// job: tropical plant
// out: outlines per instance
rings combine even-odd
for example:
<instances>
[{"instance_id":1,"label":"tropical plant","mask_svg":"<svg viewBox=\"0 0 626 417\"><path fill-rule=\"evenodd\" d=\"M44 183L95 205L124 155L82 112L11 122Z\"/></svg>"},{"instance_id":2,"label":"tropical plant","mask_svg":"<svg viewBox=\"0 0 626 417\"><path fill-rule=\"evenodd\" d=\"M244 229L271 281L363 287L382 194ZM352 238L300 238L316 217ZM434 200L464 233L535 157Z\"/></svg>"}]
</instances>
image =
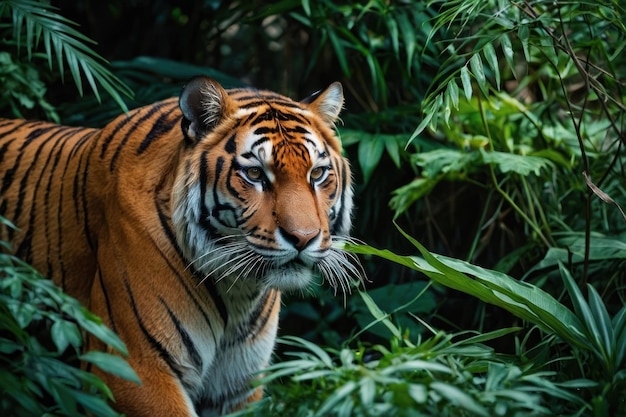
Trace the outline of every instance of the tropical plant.
<instances>
[{"instance_id":1,"label":"tropical plant","mask_svg":"<svg viewBox=\"0 0 626 417\"><path fill-rule=\"evenodd\" d=\"M96 366L116 376L139 383L139 378L120 355L96 351L83 352L84 332L90 334L123 355L128 355L125 345L98 317L91 313L75 299L65 294L49 280L44 278L29 265L14 256L0 252L0 388L2 395L0 402L0 413L7 416L79 416L90 415L104 417L118 416L107 401L113 400L111 392L100 378L80 367L81 365ZM13 228L7 220L0 218L3 227ZM9 244L0 240L0 247L10 250Z\"/></svg>"},{"instance_id":2,"label":"tropical plant","mask_svg":"<svg viewBox=\"0 0 626 417\"><path fill-rule=\"evenodd\" d=\"M476 230L487 231L512 208L530 241L516 243L501 266L508 267L527 256L534 257L550 248L563 247L564 240L580 237L584 240L582 284L589 282L593 231L618 244L626 228L623 208L625 185L620 174L624 166L624 95L619 80L623 78L624 58L621 52L626 46L626 29L621 18L624 9L618 1L560 2L526 2L457 0L452 2L431 2L439 9L429 41L446 45L446 58L432 84L423 104L424 118L413 134L413 139L423 134L426 127L441 143L437 149L411 155L421 174L412 182L396 190L392 203L398 216L419 199L429 195L441 181L463 181L484 189L489 196ZM476 260L479 232L465 259ZM584 216L579 214L583 200Z\"/></svg>"},{"instance_id":3,"label":"tropical plant","mask_svg":"<svg viewBox=\"0 0 626 417\"><path fill-rule=\"evenodd\" d=\"M37 106L41 109L46 117L58 122L59 118L54 109L45 98L46 89L40 79L43 72L42 63L46 63L50 72L54 67L63 80L68 69L78 91L83 96L85 80L96 97L100 100L99 86L103 88L115 101L122 110L128 109L121 95L132 96L132 92L106 67L107 62L87 45L96 43L72 27L74 23L55 12L58 10L45 1L31 0L1 0L0 5L0 22L5 22L0 28L0 43L5 51L0 56L0 80L5 87L0 98L0 111L9 106L15 117L24 117L23 109L33 110ZM44 53L37 52L43 47Z\"/></svg>"},{"instance_id":4,"label":"tropical plant","mask_svg":"<svg viewBox=\"0 0 626 417\"><path fill-rule=\"evenodd\" d=\"M433 254L416 240L405 234L423 257L400 256L386 250L378 250L368 246L350 247L356 253L376 255L423 273L434 282L460 291L506 310L525 322L537 326L546 339L554 341L551 348L556 349L559 343L566 343L570 352L565 355L562 347L558 348L563 362L569 357L578 362L574 366L558 363L558 368L561 372L554 377L558 382L585 392L580 396L588 401L583 404L570 404L569 412L599 416L621 415L626 413L626 401L623 396L626 391L626 306L622 306L611 318L604 301L592 285L588 285L588 301L583 295L567 268L560 261L557 266L573 307L573 311L548 293L536 286L513 278L499 272L486 269L461 260ZM622 246L621 251L626 251L626 246ZM536 366L542 367L541 360Z\"/></svg>"}]
</instances>

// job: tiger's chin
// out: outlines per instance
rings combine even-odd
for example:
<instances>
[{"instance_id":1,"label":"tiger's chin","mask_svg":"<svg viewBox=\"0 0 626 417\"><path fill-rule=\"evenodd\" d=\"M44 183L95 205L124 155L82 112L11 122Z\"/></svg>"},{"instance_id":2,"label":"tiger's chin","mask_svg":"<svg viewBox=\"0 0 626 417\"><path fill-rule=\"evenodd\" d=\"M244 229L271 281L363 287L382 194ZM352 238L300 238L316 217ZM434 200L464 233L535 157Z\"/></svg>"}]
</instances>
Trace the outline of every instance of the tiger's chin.
<instances>
[{"instance_id":1,"label":"tiger's chin","mask_svg":"<svg viewBox=\"0 0 626 417\"><path fill-rule=\"evenodd\" d=\"M315 274L311 267L304 264L298 261L293 261L279 267L269 270L263 278L263 282L269 287L275 289L286 292L307 289L314 279Z\"/></svg>"}]
</instances>

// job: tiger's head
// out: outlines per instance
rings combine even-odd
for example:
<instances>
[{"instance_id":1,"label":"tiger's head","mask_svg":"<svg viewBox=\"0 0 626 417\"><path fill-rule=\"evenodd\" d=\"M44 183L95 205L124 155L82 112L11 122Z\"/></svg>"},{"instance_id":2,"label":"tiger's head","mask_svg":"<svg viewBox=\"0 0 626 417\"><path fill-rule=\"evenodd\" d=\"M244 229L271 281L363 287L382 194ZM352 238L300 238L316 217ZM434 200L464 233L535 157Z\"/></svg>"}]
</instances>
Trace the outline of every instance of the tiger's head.
<instances>
[{"instance_id":1,"label":"tiger's head","mask_svg":"<svg viewBox=\"0 0 626 417\"><path fill-rule=\"evenodd\" d=\"M343 105L343 91L340 83L335 83L305 100L298 102L272 92L247 89L226 90L215 81L206 77L196 77L188 82L181 93L179 104L183 115L182 128L187 143L173 190L173 222L180 248L191 265L207 279L231 283L252 279L263 285L280 290L304 289L310 284L317 271L334 287L347 291L352 280L361 276L353 256L332 244L347 240L351 223L352 195L349 163L342 155L341 144L333 129Z\"/></svg>"}]
</instances>

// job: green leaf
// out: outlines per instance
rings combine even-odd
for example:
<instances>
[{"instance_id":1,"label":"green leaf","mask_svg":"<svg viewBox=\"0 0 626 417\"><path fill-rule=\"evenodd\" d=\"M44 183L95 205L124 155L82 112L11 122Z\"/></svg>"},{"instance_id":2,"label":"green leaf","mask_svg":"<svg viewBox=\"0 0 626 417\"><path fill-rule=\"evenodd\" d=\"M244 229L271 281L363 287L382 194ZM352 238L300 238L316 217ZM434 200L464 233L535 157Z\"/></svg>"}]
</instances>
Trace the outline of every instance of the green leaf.
<instances>
[{"instance_id":1,"label":"green leaf","mask_svg":"<svg viewBox=\"0 0 626 417\"><path fill-rule=\"evenodd\" d=\"M500 74L498 60L496 54L495 49L492 43L486 43L483 48L483 53L487 62L489 66L493 72L496 79L496 84L499 91L500 85L501 81L500 78Z\"/></svg>"},{"instance_id":2,"label":"green leaf","mask_svg":"<svg viewBox=\"0 0 626 417\"><path fill-rule=\"evenodd\" d=\"M394 337L398 338L402 338L402 335L399 329L393 324L389 318L389 314L382 311L374 301L370 295L363 291L359 291L359 294L372 315L377 321L371 323L370 326L379 322L387 327Z\"/></svg>"},{"instance_id":3,"label":"green leaf","mask_svg":"<svg viewBox=\"0 0 626 417\"><path fill-rule=\"evenodd\" d=\"M347 381L346 383L337 389L328 397L317 411L316 410L315 416L325 417L339 402L343 400L358 388L358 385L353 381Z\"/></svg>"},{"instance_id":4,"label":"green leaf","mask_svg":"<svg viewBox=\"0 0 626 417\"><path fill-rule=\"evenodd\" d=\"M99 99L97 84L102 85L124 112L129 110L119 93L132 97L132 92L124 83L101 64L107 62L86 45L96 43L72 27L75 23L56 13L57 8L43 2L23 0L19 2L9 2L13 20L13 36L17 41L19 49L24 30L28 57L32 59L34 49L42 38L50 69L53 65L55 55L56 56L57 68L62 79L64 78L65 61L69 69L79 94L83 95L82 75L85 76L95 96ZM22 25L26 20L26 27Z\"/></svg>"},{"instance_id":5,"label":"green leaf","mask_svg":"<svg viewBox=\"0 0 626 417\"><path fill-rule=\"evenodd\" d=\"M482 61L479 54L474 54L470 59L470 67L475 78L483 94L483 95L487 96L488 94L486 77L484 71Z\"/></svg>"},{"instance_id":6,"label":"green leaf","mask_svg":"<svg viewBox=\"0 0 626 417\"><path fill-rule=\"evenodd\" d=\"M513 47L512 46L511 41L507 33L503 33L499 38L501 47L503 52L503 54L511 72L515 78L517 78L516 73L515 67Z\"/></svg>"},{"instance_id":7,"label":"green leaf","mask_svg":"<svg viewBox=\"0 0 626 417\"><path fill-rule=\"evenodd\" d=\"M553 166L552 162L547 159L535 156L524 155L520 155L504 152L492 151L488 152L481 148L479 149L484 163L496 165L502 173L514 172L520 175L526 176L533 172L536 176L540 176L541 169L551 167Z\"/></svg>"},{"instance_id":8,"label":"green leaf","mask_svg":"<svg viewBox=\"0 0 626 417\"><path fill-rule=\"evenodd\" d=\"M614 363L617 369L624 369L624 362L626 358L626 305L613 317L612 323L614 331L615 337Z\"/></svg>"},{"instance_id":9,"label":"green leaf","mask_svg":"<svg viewBox=\"0 0 626 417\"><path fill-rule=\"evenodd\" d=\"M102 352L95 351L91 351L79 356L80 360L91 363L106 372L132 382L139 384L142 384L138 376L125 360L119 356Z\"/></svg>"},{"instance_id":10,"label":"green leaf","mask_svg":"<svg viewBox=\"0 0 626 417\"><path fill-rule=\"evenodd\" d=\"M385 140L375 135L363 134L362 138L359 144L358 155L359 163L363 172L364 179L364 183L367 184L375 169L379 163L385 148Z\"/></svg>"},{"instance_id":11,"label":"green leaf","mask_svg":"<svg viewBox=\"0 0 626 417\"><path fill-rule=\"evenodd\" d=\"M385 148L388 154L397 168L401 168L400 149L398 140L396 135L383 135L384 140ZM406 136L402 135L403 139Z\"/></svg>"},{"instance_id":12,"label":"green leaf","mask_svg":"<svg viewBox=\"0 0 626 417\"><path fill-rule=\"evenodd\" d=\"M301 338L290 336L285 336L279 339L280 344L285 344L305 349L311 352L317 356L327 368L333 368L334 366L333 362L330 356L321 348L315 344Z\"/></svg>"},{"instance_id":13,"label":"green leaf","mask_svg":"<svg viewBox=\"0 0 626 417\"><path fill-rule=\"evenodd\" d=\"M348 61L344 49L341 45L340 40L335 32L331 27L327 27L327 33L330 41L332 45L341 68L344 74L349 78L351 77L351 72L349 68Z\"/></svg>"},{"instance_id":14,"label":"green leaf","mask_svg":"<svg viewBox=\"0 0 626 417\"><path fill-rule=\"evenodd\" d=\"M128 354L127 348L120 338L110 329L104 324L100 318L83 307L80 309L81 313L76 315L75 317L78 321L81 327L106 344L112 347L123 355L127 356Z\"/></svg>"},{"instance_id":15,"label":"green leaf","mask_svg":"<svg viewBox=\"0 0 626 417\"><path fill-rule=\"evenodd\" d=\"M550 295L539 288L530 284L512 279L504 274L484 269L460 260L432 254L425 249L419 242L409 236L400 229L401 233L415 245L425 259L413 257L403 257L384 250L380 250L367 246L346 245L346 249L355 253L368 254L373 254L420 271L437 283L469 294L489 303L502 307L518 317L535 324L556 334L570 343L585 349L589 348L581 323L574 314Z\"/></svg>"},{"instance_id":16,"label":"green leaf","mask_svg":"<svg viewBox=\"0 0 626 417\"><path fill-rule=\"evenodd\" d=\"M598 347L603 354L603 358L606 364L609 369L613 368L612 360L614 357L615 337L612 323L607 311L604 303L594 287L588 284L588 292L589 306L595 322L597 326L600 343Z\"/></svg>"},{"instance_id":17,"label":"green leaf","mask_svg":"<svg viewBox=\"0 0 626 417\"><path fill-rule=\"evenodd\" d=\"M406 13L399 12L397 15L397 19L400 30L402 34L402 39L404 43L405 47L406 58L407 66L407 73L411 74L411 70L413 66L413 57L417 47L417 39L419 39L415 31L415 26L407 15Z\"/></svg>"},{"instance_id":18,"label":"green leaf","mask_svg":"<svg viewBox=\"0 0 626 417\"><path fill-rule=\"evenodd\" d=\"M470 75L469 71L467 67L468 66L463 66L460 71L460 76L462 85L465 95L466 100L469 102L472 96L472 87Z\"/></svg>"},{"instance_id":19,"label":"green leaf","mask_svg":"<svg viewBox=\"0 0 626 417\"><path fill-rule=\"evenodd\" d=\"M436 381L430 384L431 389L437 392L451 403L469 411L475 415L489 417L490 415L486 409L474 399L456 386L441 382Z\"/></svg>"},{"instance_id":20,"label":"green leaf","mask_svg":"<svg viewBox=\"0 0 626 417\"><path fill-rule=\"evenodd\" d=\"M570 273L560 261L559 264L559 268L563 282L571 299L576 314L582 321L585 327L583 332L592 343L593 348L592 350L598 353L596 349L601 346L599 335L599 331L593 315L589 306Z\"/></svg>"},{"instance_id":21,"label":"green leaf","mask_svg":"<svg viewBox=\"0 0 626 417\"><path fill-rule=\"evenodd\" d=\"M80 404L85 407L86 410L90 412L89 416L90 415L101 417L118 417L122 416L119 413L112 409L108 402L103 399L98 397L91 394L85 393L76 390L73 394L74 399Z\"/></svg>"},{"instance_id":22,"label":"green leaf","mask_svg":"<svg viewBox=\"0 0 626 417\"><path fill-rule=\"evenodd\" d=\"M525 58L528 63L531 59L529 51L528 43L530 35L529 29L528 25L524 24L523 24L519 26L518 31L518 37L522 45L523 50Z\"/></svg>"},{"instance_id":23,"label":"green leaf","mask_svg":"<svg viewBox=\"0 0 626 417\"><path fill-rule=\"evenodd\" d=\"M417 128L416 128L407 142L405 149L407 149L414 139L418 137L429 124L435 115L440 109L436 106L439 101L435 100L428 104L423 112L423 118Z\"/></svg>"},{"instance_id":24,"label":"green leaf","mask_svg":"<svg viewBox=\"0 0 626 417\"><path fill-rule=\"evenodd\" d=\"M446 94L449 98L450 96L450 101L456 110L459 110L459 91L458 86L454 80L450 80L446 88Z\"/></svg>"},{"instance_id":25,"label":"green leaf","mask_svg":"<svg viewBox=\"0 0 626 417\"><path fill-rule=\"evenodd\" d=\"M51 337L59 353L64 352L70 344L74 349L79 349L82 344L82 336L78 326L74 323L64 320L58 320L60 321L55 321L51 327Z\"/></svg>"}]
</instances>

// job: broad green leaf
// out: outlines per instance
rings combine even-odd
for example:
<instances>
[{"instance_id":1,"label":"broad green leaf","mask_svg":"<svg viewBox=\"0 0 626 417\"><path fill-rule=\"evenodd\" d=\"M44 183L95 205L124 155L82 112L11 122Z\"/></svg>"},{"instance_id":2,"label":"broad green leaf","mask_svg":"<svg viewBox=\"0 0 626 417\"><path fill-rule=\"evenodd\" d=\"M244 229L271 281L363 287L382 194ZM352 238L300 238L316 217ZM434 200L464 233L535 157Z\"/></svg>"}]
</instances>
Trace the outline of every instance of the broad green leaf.
<instances>
[{"instance_id":1,"label":"broad green leaf","mask_svg":"<svg viewBox=\"0 0 626 417\"><path fill-rule=\"evenodd\" d=\"M478 153L474 152L467 152L456 149L442 148L427 152L423 152L415 156L416 164L422 168L424 177L435 178L442 174L446 175L446 179L456 179L456 174L461 173L469 172L473 169L474 165L478 160Z\"/></svg>"},{"instance_id":2,"label":"broad green leaf","mask_svg":"<svg viewBox=\"0 0 626 417\"><path fill-rule=\"evenodd\" d=\"M416 359L407 360L394 365L388 365L380 371L381 375L387 375L395 373L412 372L427 371L444 373L445 374L454 374L453 370L449 367L436 362Z\"/></svg>"},{"instance_id":3,"label":"broad green leaf","mask_svg":"<svg viewBox=\"0 0 626 417\"><path fill-rule=\"evenodd\" d=\"M376 393L376 382L372 378L368 377L363 377L359 382L360 386L359 393L361 402L366 406L370 406L374 401Z\"/></svg>"},{"instance_id":4,"label":"broad green leaf","mask_svg":"<svg viewBox=\"0 0 626 417\"><path fill-rule=\"evenodd\" d=\"M418 249L425 259L400 256L385 250L379 250L366 246L356 246L348 245L345 249L364 254L374 254L422 272L439 284L465 292L482 300L501 307L521 318L535 324L556 334L574 345L587 349L589 346L586 342L580 321L574 314L550 295L539 288L527 283L517 281L503 274L487 270L460 260L431 254L418 242L400 230Z\"/></svg>"},{"instance_id":5,"label":"broad green leaf","mask_svg":"<svg viewBox=\"0 0 626 417\"><path fill-rule=\"evenodd\" d=\"M393 51L396 56L400 55L399 54L399 36L398 25L392 14L384 14L384 20L387 27L389 33L389 37L391 41Z\"/></svg>"},{"instance_id":6,"label":"broad green leaf","mask_svg":"<svg viewBox=\"0 0 626 417\"><path fill-rule=\"evenodd\" d=\"M424 385L418 384L410 384L408 392L410 397L419 404L424 404L427 400L427 393L428 393L427 389Z\"/></svg>"},{"instance_id":7,"label":"broad green leaf","mask_svg":"<svg viewBox=\"0 0 626 417\"><path fill-rule=\"evenodd\" d=\"M128 352L126 346L116 334L104 324L100 318L86 309L87 308L81 308L82 313L75 316L81 327L103 342L112 347L123 355L127 356Z\"/></svg>"},{"instance_id":8,"label":"broad green leaf","mask_svg":"<svg viewBox=\"0 0 626 417\"><path fill-rule=\"evenodd\" d=\"M481 343L495 339L503 336L509 334L513 333L518 332L524 328L518 327L511 327L495 330L490 332L484 333L464 339L457 344L470 345L477 343Z\"/></svg>"},{"instance_id":9,"label":"broad green leaf","mask_svg":"<svg viewBox=\"0 0 626 417\"><path fill-rule=\"evenodd\" d=\"M484 163L496 165L502 173L514 172L523 176L526 176L532 173L539 177L541 169L550 167L553 165L551 161L547 159L534 156L524 155L520 155L504 152L492 151L488 152L481 148L479 149Z\"/></svg>"}]
</instances>

